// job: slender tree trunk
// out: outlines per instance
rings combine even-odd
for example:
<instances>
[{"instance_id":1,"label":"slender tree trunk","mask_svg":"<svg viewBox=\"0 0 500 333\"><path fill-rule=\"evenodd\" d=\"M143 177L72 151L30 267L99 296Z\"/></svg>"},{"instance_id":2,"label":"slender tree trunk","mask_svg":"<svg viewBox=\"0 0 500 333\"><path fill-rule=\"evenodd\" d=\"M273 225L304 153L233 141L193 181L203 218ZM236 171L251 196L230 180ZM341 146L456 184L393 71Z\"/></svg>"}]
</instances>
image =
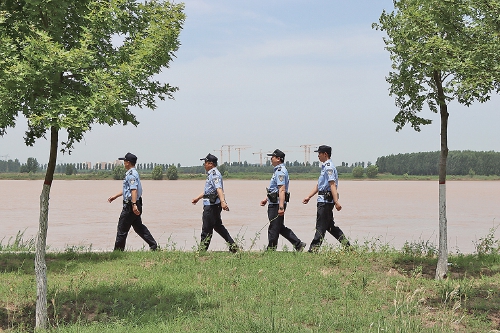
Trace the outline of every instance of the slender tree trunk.
<instances>
[{"instance_id":1,"label":"slender tree trunk","mask_svg":"<svg viewBox=\"0 0 500 333\"><path fill-rule=\"evenodd\" d=\"M449 115L442 86L441 74L435 70L434 74L434 78L437 88L440 111L441 129L441 146L439 168L439 254L435 277L437 280L446 278L448 269L447 231L446 202L446 169L448 152L447 141L447 128Z\"/></svg>"},{"instance_id":2,"label":"slender tree trunk","mask_svg":"<svg viewBox=\"0 0 500 333\"><path fill-rule=\"evenodd\" d=\"M48 324L47 305L47 270L45 258L46 252L46 244L48 224L49 199L50 191L56 164L58 144L58 129L55 127L51 127L51 138L50 155L44 183L40 197L39 229L36 240L35 266L35 270L37 289L36 314L36 329L46 329Z\"/></svg>"}]
</instances>

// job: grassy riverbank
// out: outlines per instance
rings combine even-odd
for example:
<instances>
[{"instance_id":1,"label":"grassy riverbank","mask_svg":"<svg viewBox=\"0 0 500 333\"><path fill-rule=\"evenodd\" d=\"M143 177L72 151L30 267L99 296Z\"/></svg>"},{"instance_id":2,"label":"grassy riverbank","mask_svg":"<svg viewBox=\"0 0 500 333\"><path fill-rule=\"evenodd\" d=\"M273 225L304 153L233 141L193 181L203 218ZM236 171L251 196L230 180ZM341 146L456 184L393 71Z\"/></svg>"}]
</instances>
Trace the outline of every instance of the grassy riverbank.
<instances>
[{"instance_id":1,"label":"grassy riverbank","mask_svg":"<svg viewBox=\"0 0 500 333\"><path fill-rule=\"evenodd\" d=\"M357 245L355 251L343 251L336 248L326 248L318 254L289 252L242 252L235 254L223 252L182 252L173 250L153 252L111 252L105 253L79 252L69 249L62 253L47 253L49 291L48 295L50 326L56 332L409 332L497 332L500 328L500 258L497 241L490 235L484 239L481 254L451 256L449 278L443 281L434 281L434 270L436 265L435 248L424 244L409 244L401 251L374 244ZM28 252L8 253L5 246L0 253L0 331L33 332L36 295L33 268L34 255Z\"/></svg>"},{"instance_id":2,"label":"grassy riverbank","mask_svg":"<svg viewBox=\"0 0 500 333\"><path fill-rule=\"evenodd\" d=\"M375 178L367 178L365 174L362 178L354 178L351 173L339 174L339 179L344 180L390 181L397 180L403 180L424 181L428 180L437 181L439 176L422 176L402 175L380 174ZM101 180L105 179L112 180L113 178L111 172L103 171L92 173L82 173L70 175L60 174L54 174L54 180ZM44 180L45 174L43 173L0 173L0 180ZM230 173L224 179L262 180L270 180L271 173ZM454 175L448 175L447 180L477 180L481 181L488 180L500 180L500 176L486 176L476 175L472 176ZM319 173L290 173L291 180L317 180ZM180 173L178 178L183 180L198 179L205 179L206 174L186 174ZM141 179L146 180L152 180L151 173L141 173Z\"/></svg>"}]
</instances>

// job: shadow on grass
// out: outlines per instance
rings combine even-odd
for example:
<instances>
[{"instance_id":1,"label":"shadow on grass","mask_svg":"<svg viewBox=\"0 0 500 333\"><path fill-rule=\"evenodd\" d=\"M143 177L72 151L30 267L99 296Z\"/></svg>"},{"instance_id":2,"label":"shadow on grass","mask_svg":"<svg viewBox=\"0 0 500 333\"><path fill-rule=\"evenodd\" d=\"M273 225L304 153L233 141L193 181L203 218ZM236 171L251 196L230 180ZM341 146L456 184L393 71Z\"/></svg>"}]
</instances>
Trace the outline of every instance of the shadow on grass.
<instances>
[{"instance_id":1,"label":"shadow on grass","mask_svg":"<svg viewBox=\"0 0 500 333\"><path fill-rule=\"evenodd\" d=\"M168 287L163 285L142 287L135 284L131 284L127 286L100 286L90 289L82 289L76 296L74 291L70 292L59 292L55 295L49 295L48 306L48 314L50 326L55 327L77 323L82 324L95 322L108 323L119 322L126 325L138 325L153 324L171 320L178 317L198 316L200 312L219 307L218 303L205 300L197 296L195 291L178 291L175 286ZM10 314L5 308L0 308L0 330L16 329L32 330L35 325L35 303Z\"/></svg>"},{"instance_id":2,"label":"shadow on grass","mask_svg":"<svg viewBox=\"0 0 500 333\"><path fill-rule=\"evenodd\" d=\"M500 256L496 255L474 255L466 255L450 256L448 260L449 264L448 271L448 277L452 279L473 278L479 278L485 276L493 276L500 273ZM403 274L414 272L418 270L424 278L433 279L435 278L435 274L437 262L437 258L431 257L409 256L403 255L395 258L394 262L395 268Z\"/></svg>"},{"instance_id":3,"label":"shadow on grass","mask_svg":"<svg viewBox=\"0 0 500 333\"><path fill-rule=\"evenodd\" d=\"M100 253L96 252L84 252L82 253L71 251L59 253L47 253L45 259L49 271L54 272L70 272L79 268L77 265L72 266L67 264L73 262L84 265L90 263L96 263L106 261L121 259L126 255L126 253L117 251L111 252L104 252ZM7 273L16 272L19 274L23 274L34 275L34 264L35 254L30 252L8 253L0 253L0 272Z\"/></svg>"}]
</instances>

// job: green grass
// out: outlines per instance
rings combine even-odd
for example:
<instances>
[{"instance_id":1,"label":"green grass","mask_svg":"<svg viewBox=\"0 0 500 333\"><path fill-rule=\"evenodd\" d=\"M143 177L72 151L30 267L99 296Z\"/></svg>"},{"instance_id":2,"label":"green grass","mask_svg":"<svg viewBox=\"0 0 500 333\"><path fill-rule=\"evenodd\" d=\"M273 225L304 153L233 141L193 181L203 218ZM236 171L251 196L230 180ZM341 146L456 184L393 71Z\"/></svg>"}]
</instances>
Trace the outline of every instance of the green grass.
<instances>
[{"instance_id":1,"label":"green grass","mask_svg":"<svg viewBox=\"0 0 500 333\"><path fill-rule=\"evenodd\" d=\"M450 256L449 278L442 281L433 280L436 261L434 247L427 244L408 244L400 251L372 241L356 245L354 251L345 251L327 244L316 254L284 251L272 252L241 252L234 254L223 252L138 251L97 253L82 249L47 254L49 319L51 330L59 332L425 332L487 332L500 328L500 258L497 248L487 247L487 253ZM0 331L32 332L35 320L35 280L33 266L34 255L30 252L0 253ZM490 235L483 239L489 241Z\"/></svg>"}]
</instances>

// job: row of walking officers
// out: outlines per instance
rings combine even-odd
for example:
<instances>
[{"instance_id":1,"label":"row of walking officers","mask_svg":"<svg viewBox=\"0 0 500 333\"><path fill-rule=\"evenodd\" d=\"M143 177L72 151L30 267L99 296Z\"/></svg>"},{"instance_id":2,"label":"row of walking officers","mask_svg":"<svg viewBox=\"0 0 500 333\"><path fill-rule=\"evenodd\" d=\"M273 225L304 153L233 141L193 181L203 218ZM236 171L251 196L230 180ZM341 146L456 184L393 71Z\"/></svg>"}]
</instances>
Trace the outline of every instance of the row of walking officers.
<instances>
[{"instance_id":1,"label":"row of walking officers","mask_svg":"<svg viewBox=\"0 0 500 333\"><path fill-rule=\"evenodd\" d=\"M334 222L333 209L340 211L342 207L338 199L338 173L331 160L331 146L321 145L316 151L321 165L321 171L317 184L307 197L302 200L306 205L314 195L318 194L317 205L316 232L309 248L309 252L315 252L319 249L327 231L346 247L351 245L342 231ZM261 206L268 205L268 250L276 249L280 234L291 243L296 251L303 251L306 246L284 222L284 216L289 198L289 176L285 164L285 155L281 150L277 149L270 154L273 167L273 172L267 192L267 197L260 202ZM208 249L214 230L227 242L230 252L236 252L240 249L223 224L221 217L221 210L230 211L224 196L222 175L217 168L217 157L211 154L201 159L207 174L204 191L192 200L193 205L203 199L202 232L201 230L200 250L204 251ZM119 159L124 161L126 172L122 191L108 198L110 203L119 197L123 196L123 208L118 221L117 232L114 250L125 250L127 236L131 227L149 246L150 250L156 250L158 245L148 229L142 222L141 216L142 210L142 188L140 178L135 166L137 158L134 154L128 153Z\"/></svg>"}]
</instances>

